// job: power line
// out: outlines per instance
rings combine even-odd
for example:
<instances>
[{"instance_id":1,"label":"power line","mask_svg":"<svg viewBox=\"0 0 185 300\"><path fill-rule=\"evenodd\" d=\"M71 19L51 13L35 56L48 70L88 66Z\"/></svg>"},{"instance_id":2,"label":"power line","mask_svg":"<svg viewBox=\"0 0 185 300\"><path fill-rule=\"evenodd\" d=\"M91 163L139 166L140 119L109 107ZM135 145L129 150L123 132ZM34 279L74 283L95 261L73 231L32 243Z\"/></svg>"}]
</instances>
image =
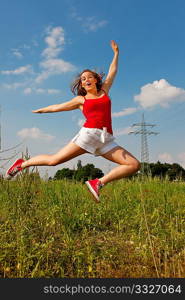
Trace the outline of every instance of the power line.
<instances>
[{"instance_id":1,"label":"power line","mask_svg":"<svg viewBox=\"0 0 185 300\"><path fill-rule=\"evenodd\" d=\"M8 148L4 150L0 151L0 153L8 152L9 151L14 149L18 147L24 143L24 141L23 141L18 144L10 148Z\"/></svg>"},{"instance_id":2,"label":"power line","mask_svg":"<svg viewBox=\"0 0 185 300\"><path fill-rule=\"evenodd\" d=\"M2 109L0 104L0 154L2 155L6 152L12 151L13 150L17 148L25 142L23 141L16 145L12 147L6 149L2 149L2 127L1 123L2 125L1 119ZM1 157L0 155L0 162L5 161L5 163L1 165L0 166L1 169L3 169L6 164L10 162L10 160L17 156L20 152L16 152L16 153L8 157Z\"/></svg>"}]
</instances>

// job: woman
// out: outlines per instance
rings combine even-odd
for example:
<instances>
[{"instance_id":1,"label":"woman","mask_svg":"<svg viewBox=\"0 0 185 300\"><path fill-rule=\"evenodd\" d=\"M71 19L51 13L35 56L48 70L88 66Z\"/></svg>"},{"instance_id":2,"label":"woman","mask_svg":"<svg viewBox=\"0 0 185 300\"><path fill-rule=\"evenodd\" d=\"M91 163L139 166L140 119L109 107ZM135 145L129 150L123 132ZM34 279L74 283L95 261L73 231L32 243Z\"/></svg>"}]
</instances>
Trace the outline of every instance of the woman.
<instances>
[{"instance_id":1,"label":"woman","mask_svg":"<svg viewBox=\"0 0 185 300\"><path fill-rule=\"evenodd\" d=\"M108 94L114 79L117 72L118 64L119 48L115 41L111 41L111 46L114 53L113 59L110 65L108 74L104 82L102 82L102 78L99 74L87 69L83 71L72 85L72 92L78 95L72 99L73 100L60 104L53 105L43 108L31 111L34 113L47 113L80 109L86 117L86 121L78 134L74 137L70 143L53 155L39 155L31 158L25 161L21 159L17 160L7 171L7 176L12 177L23 169L32 166L53 166L60 164L85 153L90 153L95 155L99 155L119 165L104 176L102 178L86 181L87 186L97 202L99 202L99 192L100 188L111 181L125 177L138 171L140 167L139 161L130 153L119 145L115 143L112 130L111 113L111 101Z\"/></svg>"}]
</instances>

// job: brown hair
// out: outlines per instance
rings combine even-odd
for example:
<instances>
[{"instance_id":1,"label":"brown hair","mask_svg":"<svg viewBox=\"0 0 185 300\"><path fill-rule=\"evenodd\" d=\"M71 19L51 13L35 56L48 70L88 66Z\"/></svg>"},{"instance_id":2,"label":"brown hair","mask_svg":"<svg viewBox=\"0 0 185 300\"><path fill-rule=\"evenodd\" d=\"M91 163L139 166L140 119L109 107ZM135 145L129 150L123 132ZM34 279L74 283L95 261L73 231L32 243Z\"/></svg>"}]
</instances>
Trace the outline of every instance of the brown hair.
<instances>
[{"instance_id":1,"label":"brown hair","mask_svg":"<svg viewBox=\"0 0 185 300\"><path fill-rule=\"evenodd\" d=\"M96 85L98 93L101 90L102 86L102 79L104 75L104 73L99 73L101 74L96 73L96 72L89 69L86 69L79 73L74 81L71 85L71 90L74 95L78 95L85 96L87 92L86 91L82 86L81 81L81 76L84 72L88 72L92 73L92 74L97 81Z\"/></svg>"}]
</instances>

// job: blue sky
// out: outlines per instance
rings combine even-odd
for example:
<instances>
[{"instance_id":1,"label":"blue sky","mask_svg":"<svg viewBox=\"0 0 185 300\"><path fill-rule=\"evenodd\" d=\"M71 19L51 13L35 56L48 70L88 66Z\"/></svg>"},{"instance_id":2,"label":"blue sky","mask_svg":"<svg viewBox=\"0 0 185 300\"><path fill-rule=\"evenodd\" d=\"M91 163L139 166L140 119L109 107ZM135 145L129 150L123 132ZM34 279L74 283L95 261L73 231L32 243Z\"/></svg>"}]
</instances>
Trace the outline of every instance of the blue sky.
<instances>
[{"instance_id":1,"label":"blue sky","mask_svg":"<svg viewBox=\"0 0 185 300\"><path fill-rule=\"evenodd\" d=\"M176 162L185 167L184 115L185 111L185 70L184 66L185 56L185 22L185 3L181 0L155 0L119 0L113 1L107 0L95 1L73 0L55 0L9 1L1 1L0 17L1 21L0 34L1 38L0 55L0 94L2 133L2 149L6 149L24 141L17 151L24 151L27 145L31 156L43 153L53 154L70 141L80 128L83 118L80 111L74 111L40 115L32 114L30 110L70 100L73 96L70 90L70 85L76 74L85 68L92 68L107 73L113 54L109 41L113 39L119 44L120 52L118 73L110 92L112 103L113 129L118 143L132 153L139 159L141 149L140 136L128 135L132 124L141 122L142 113L144 113L146 122L157 125L152 130L160 133L155 136L148 136L149 149L151 162L159 161L172 163ZM44 167L40 168L42 173L48 171L49 175L53 175L58 168L75 166L78 159L82 159L82 165L90 161L106 172L114 165L101 158L95 158L91 155L84 155L60 166L49 168ZM0 154L2 158L14 155L14 151Z\"/></svg>"}]
</instances>

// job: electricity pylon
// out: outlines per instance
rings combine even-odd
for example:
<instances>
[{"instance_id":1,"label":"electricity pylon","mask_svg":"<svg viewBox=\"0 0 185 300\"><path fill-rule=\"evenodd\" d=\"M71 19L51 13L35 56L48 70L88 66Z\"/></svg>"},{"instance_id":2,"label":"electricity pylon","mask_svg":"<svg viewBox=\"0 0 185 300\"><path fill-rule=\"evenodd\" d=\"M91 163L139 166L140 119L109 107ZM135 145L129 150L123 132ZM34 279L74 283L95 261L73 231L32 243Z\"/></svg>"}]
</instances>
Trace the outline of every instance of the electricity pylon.
<instances>
[{"instance_id":1,"label":"electricity pylon","mask_svg":"<svg viewBox=\"0 0 185 300\"><path fill-rule=\"evenodd\" d=\"M148 174L149 172L149 150L148 146L147 135L156 135L159 133L147 130L147 127L152 127L152 128L157 125L151 124L149 124L145 123L144 116L144 112L142 115L142 122L133 124L132 127L139 127L141 128L135 131L130 131L129 134L133 134L138 135L136 134L141 134L141 171L143 174L146 173Z\"/></svg>"}]
</instances>

